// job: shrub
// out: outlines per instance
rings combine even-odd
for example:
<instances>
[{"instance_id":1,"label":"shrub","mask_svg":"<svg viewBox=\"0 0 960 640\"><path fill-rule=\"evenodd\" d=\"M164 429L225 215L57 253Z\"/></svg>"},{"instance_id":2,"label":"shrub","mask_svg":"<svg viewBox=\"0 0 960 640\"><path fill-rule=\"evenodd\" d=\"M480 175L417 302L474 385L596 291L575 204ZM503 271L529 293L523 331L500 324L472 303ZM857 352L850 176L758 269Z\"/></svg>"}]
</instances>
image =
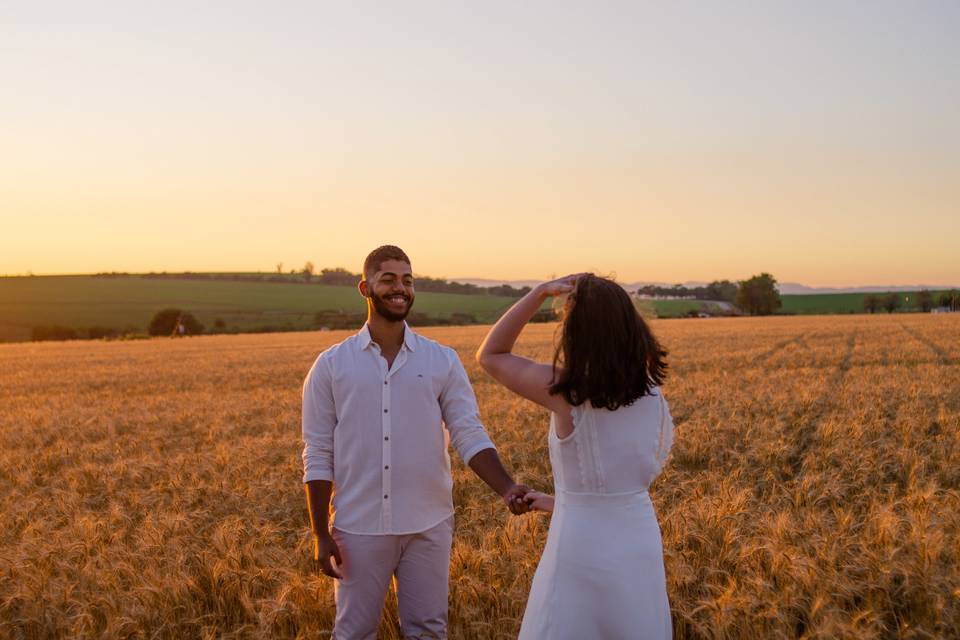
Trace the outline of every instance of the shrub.
<instances>
[{"instance_id":1,"label":"shrub","mask_svg":"<svg viewBox=\"0 0 960 640\"><path fill-rule=\"evenodd\" d=\"M330 329L359 329L364 323L366 319L366 314L362 313L353 313L341 311L336 311L327 310L317 312L314 317L313 324L317 327L324 327Z\"/></svg>"},{"instance_id":2,"label":"shrub","mask_svg":"<svg viewBox=\"0 0 960 640\"><path fill-rule=\"evenodd\" d=\"M177 308L166 308L156 313L150 323L148 329L148 333L153 336L166 335L175 335L178 320L184 323L185 333L191 335L201 334L204 330L204 326L198 322L194 316L190 313Z\"/></svg>"},{"instance_id":3,"label":"shrub","mask_svg":"<svg viewBox=\"0 0 960 640\"><path fill-rule=\"evenodd\" d=\"M558 320L557 313L551 309L540 309L534 314L530 320L530 322L539 323L553 322Z\"/></svg>"},{"instance_id":4,"label":"shrub","mask_svg":"<svg viewBox=\"0 0 960 640\"><path fill-rule=\"evenodd\" d=\"M888 313L892 313L903 305L899 296L895 293L890 293L882 299L882 303L883 307Z\"/></svg>"},{"instance_id":5,"label":"shrub","mask_svg":"<svg viewBox=\"0 0 960 640\"><path fill-rule=\"evenodd\" d=\"M34 341L72 340L79 337L76 331L72 328L59 325L44 325L32 327L31 338Z\"/></svg>"},{"instance_id":6,"label":"shrub","mask_svg":"<svg viewBox=\"0 0 960 640\"><path fill-rule=\"evenodd\" d=\"M110 327L95 326L87 329L87 337L90 339L95 339L116 338L120 333L118 330Z\"/></svg>"}]
</instances>

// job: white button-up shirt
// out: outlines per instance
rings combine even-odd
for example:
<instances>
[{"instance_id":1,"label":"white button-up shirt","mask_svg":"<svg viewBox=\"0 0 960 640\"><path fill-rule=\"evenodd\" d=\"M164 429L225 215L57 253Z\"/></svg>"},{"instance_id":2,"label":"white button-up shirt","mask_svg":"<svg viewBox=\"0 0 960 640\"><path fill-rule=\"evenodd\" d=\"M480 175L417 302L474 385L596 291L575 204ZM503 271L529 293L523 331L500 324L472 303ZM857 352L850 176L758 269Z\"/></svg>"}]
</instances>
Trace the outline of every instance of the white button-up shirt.
<instances>
[{"instance_id":1,"label":"white button-up shirt","mask_svg":"<svg viewBox=\"0 0 960 640\"><path fill-rule=\"evenodd\" d=\"M390 369L365 324L360 332L319 354L304 382L302 415L304 482L327 479L334 483L333 524L342 531L359 534L408 534L426 530L453 515L452 484L448 443L452 444L465 463L480 450L494 447L481 423L475 395L456 351L416 334L405 324L403 344Z\"/></svg>"}]
</instances>

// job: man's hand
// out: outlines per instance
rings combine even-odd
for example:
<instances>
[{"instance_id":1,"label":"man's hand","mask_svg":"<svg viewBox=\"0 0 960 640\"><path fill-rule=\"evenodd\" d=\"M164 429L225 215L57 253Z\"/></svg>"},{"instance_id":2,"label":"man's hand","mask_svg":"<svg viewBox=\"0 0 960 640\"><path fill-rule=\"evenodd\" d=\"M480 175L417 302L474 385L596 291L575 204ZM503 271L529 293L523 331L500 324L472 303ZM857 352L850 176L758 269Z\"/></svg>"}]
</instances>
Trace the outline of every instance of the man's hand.
<instances>
[{"instance_id":1,"label":"man's hand","mask_svg":"<svg viewBox=\"0 0 960 640\"><path fill-rule=\"evenodd\" d=\"M336 543L330 534L327 532L314 536L314 559L324 575L342 580L343 576L339 567L342 563L340 552Z\"/></svg>"},{"instance_id":2,"label":"man's hand","mask_svg":"<svg viewBox=\"0 0 960 640\"><path fill-rule=\"evenodd\" d=\"M514 515L520 515L530 511L530 507L524 499L524 496L531 491L530 487L524 484L512 484L503 495L503 500L506 505Z\"/></svg>"}]
</instances>

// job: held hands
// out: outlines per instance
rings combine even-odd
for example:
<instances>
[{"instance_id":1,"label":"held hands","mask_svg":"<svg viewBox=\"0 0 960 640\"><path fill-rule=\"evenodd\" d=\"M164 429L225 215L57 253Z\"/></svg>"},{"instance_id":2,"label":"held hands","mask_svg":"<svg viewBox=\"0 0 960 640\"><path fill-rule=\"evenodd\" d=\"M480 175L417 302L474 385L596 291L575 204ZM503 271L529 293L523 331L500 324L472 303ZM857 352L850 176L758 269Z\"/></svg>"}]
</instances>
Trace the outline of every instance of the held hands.
<instances>
[{"instance_id":1,"label":"held hands","mask_svg":"<svg viewBox=\"0 0 960 640\"><path fill-rule=\"evenodd\" d=\"M502 497L505 504L514 515L521 515L530 511L528 504L524 501L524 496L531 492L530 486L522 484L513 484L507 490Z\"/></svg>"},{"instance_id":2,"label":"held hands","mask_svg":"<svg viewBox=\"0 0 960 640\"><path fill-rule=\"evenodd\" d=\"M545 493L534 491L530 491L523 498L531 510L549 512L547 513L552 513L554 509L554 497Z\"/></svg>"},{"instance_id":3,"label":"held hands","mask_svg":"<svg viewBox=\"0 0 960 640\"><path fill-rule=\"evenodd\" d=\"M554 508L554 497L545 493L534 491L528 486L523 484L515 484L504 493L503 498L505 504L514 515L519 515L533 511L540 511L552 513Z\"/></svg>"}]
</instances>

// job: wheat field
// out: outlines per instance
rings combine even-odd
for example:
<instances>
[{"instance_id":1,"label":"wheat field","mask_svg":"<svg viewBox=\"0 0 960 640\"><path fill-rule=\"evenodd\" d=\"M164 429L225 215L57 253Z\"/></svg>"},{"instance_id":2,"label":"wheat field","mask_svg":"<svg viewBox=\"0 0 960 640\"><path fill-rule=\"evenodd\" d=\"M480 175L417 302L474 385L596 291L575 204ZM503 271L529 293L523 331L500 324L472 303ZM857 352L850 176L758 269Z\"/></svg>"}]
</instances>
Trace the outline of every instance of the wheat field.
<instances>
[{"instance_id":1,"label":"wheat field","mask_svg":"<svg viewBox=\"0 0 960 640\"><path fill-rule=\"evenodd\" d=\"M654 321L653 328L670 352L671 375L664 388L678 426L671 461L651 490L663 533L668 585L676 638L927 638L960 636L960 314ZM321 332L120 342L1 345L0 367L0 638L324 638L333 621L332 584L313 567L301 480L299 422L301 381L316 355L347 333ZM469 639L515 638L549 520L543 513L513 518L491 492L454 456L456 531L451 570L450 636ZM496 386L472 361L485 327L424 329L421 333L457 348L475 385L482 417L508 468L536 489L551 490L544 411ZM532 325L520 340L522 353L549 358L555 325ZM395 601L389 595L380 637L398 638Z\"/></svg>"}]
</instances>

